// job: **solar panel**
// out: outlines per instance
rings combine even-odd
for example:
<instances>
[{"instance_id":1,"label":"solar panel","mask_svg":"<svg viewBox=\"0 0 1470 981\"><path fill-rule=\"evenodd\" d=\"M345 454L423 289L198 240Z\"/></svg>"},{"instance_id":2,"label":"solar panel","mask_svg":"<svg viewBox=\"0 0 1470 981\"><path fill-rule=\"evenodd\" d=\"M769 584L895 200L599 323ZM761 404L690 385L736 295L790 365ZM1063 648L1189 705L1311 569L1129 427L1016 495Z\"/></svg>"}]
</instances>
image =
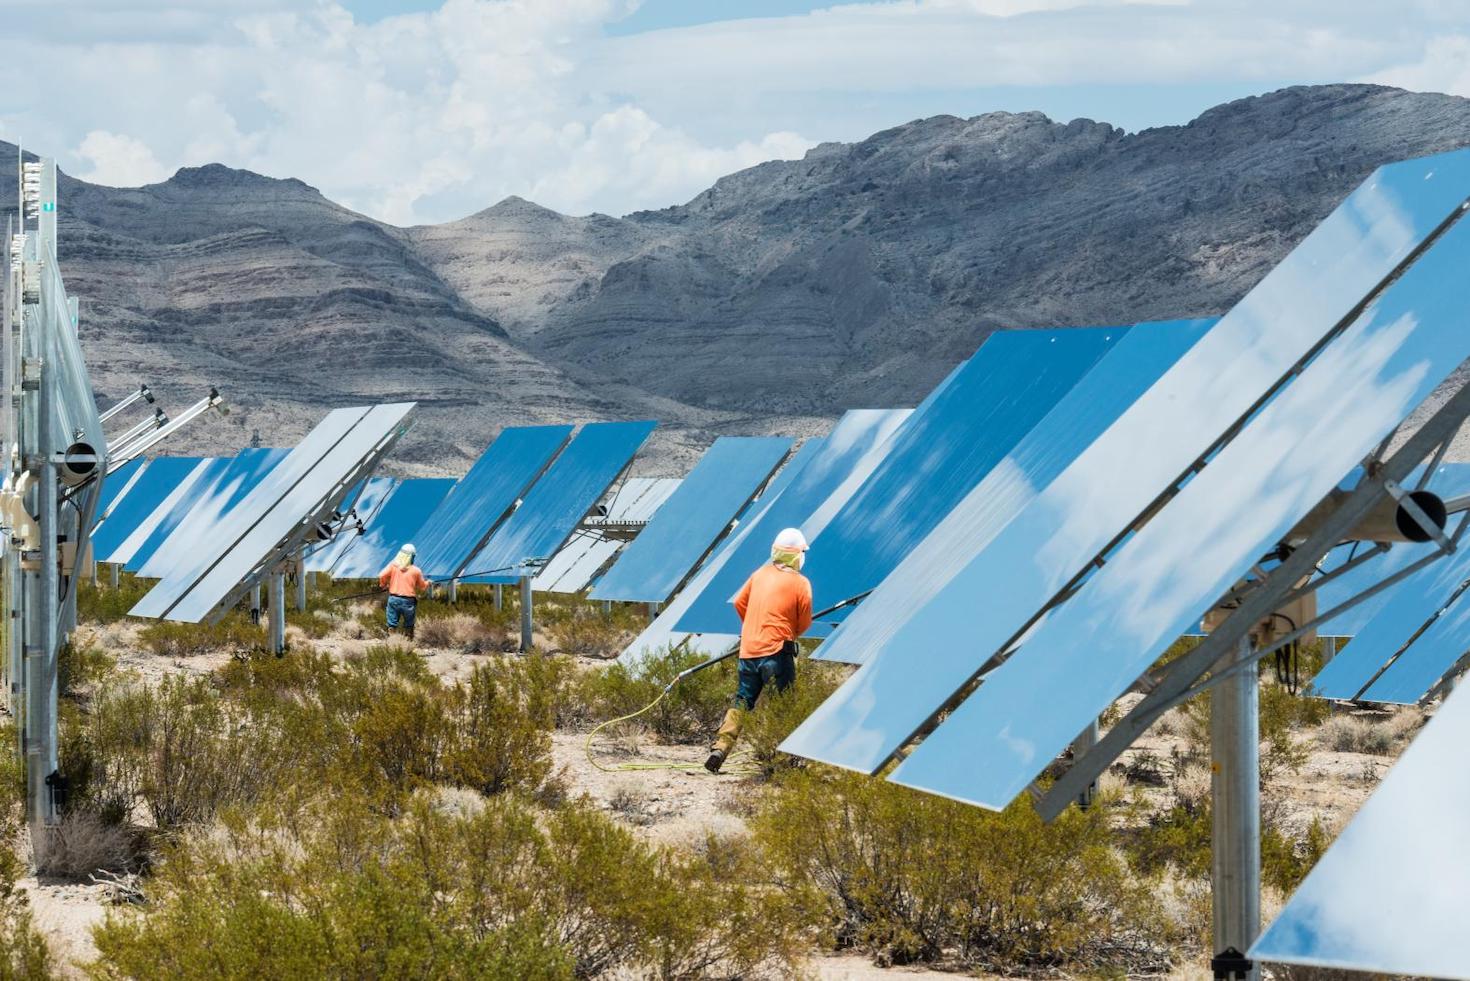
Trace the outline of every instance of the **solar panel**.
<instances>
[{"instance_id":1,"label":"solar panel","mask_svg":"<svg viewBox=\"0 0 1470 981\"><path fill-rule=\"evenodd\" d=\"M663 609L650 625L621 654L624 663L635 669L646 659L659 651L682 644L686 650L713 655L727 650L739 637L719 633L696 635L676 630L675 625L684 615L693 600L728 561L751 528L761 524L761 515L776 502L805 466L820 455L826 438L817 437L806 440L768 484L759 498L742 513L734 530L705 561L686 585Z\"/></svg>"},{"instance_id":2,"label":"solar panel","mask_svg":"<svg viewBox=\"0 0 1470 981\"><path fill-rule=\"evenodd\" d=\"M533 580L533 590L566 594L580 593L617 557L626 543L620 540L605 537L593 528L575 534ZM628 478L607 503L607 520L618 522L648 522L681 484L678 478Z\"/></svg>"},{"instance_id":3,"label":"solar panel","mask_svg":"<svg viewBox=\"0 0 1470 981\"><path fill-rule=\"evenodd\" d=\"M810 521L802 527L812 545L804 571L813 584L814 609L821 610L872 590L1016 445L1127 332L1125 327L1024 331L993 333L926 411L917 411L895 436L879 466L823 528Z\"/></svg>"},{"instance_id":4,"label":"solar panel","mask_svg":"<svg viewBox=\"0 0 1470 981\"><path fill-rule=\"evenodd\" d=\"M1264 398L1314 347L1351 315L1373 285L1385 279L1461 205L1470 175L1470 153L1457 153L1380 168L1159 379L988 542L955 541L944 575L925 576L923 600L907 610L867 600L829 642L849 648L862 667L786 741L785 750L868 772L876 770L993 657L1013 642L1043 608ZM1324 404L1341 399L1331 391L1321 396ZM1191 533L1184 543L1193 550L1199 538Z\"/></svg>"},{"instance_id":5,"label":"solar panel","mask_svg":"<svg viewBox=\"0 0 1470 981\"><path fill-rule=\"evenodd\" d=\"M357 530L356 523L365 529L371 526L379 510L399 486L399 478L375 476L362 481L347 494L339 511L354 513L356 525L350 521L344 523L331 540L312 550L305 559L305 569L309 572L331 572L335 563L350 549L359 544L363 536Z\"/></svg>"},{"instance_id":6,"label":"solar panel","mask_svg":"<svg viewBox=\"0 0 1470 981\"><path fill-rule=\"evenodd\" d=\"M527 493L521 506L496 530L466 566L473 574L466 577L467 582L513 582L520 577L534 575L574 533L578 525L627 466L657 424L651 421L586 424Z\"/></svg>"},{"instance_id":7,"label":"solar panel","mask_svg":"<svg viewBox=\"0 0 1470 981\"><path fill-rule=\"evenodd\" d=\"M308 533L306 525L321 508L332 506L397 437L401 421L413 407L413 402L334 410L233 509L190 563L179 565L130 611L131 615L195 622L208 618L238 595L282 546Z\"/></svg>"},{"instance_id":8,"label":"solar panel","mask_svg":"<svg viewBox=\"0 0 1470 981\"><path fill-rule=\"evenodd\" d=\"M957 573L967 552L955 548L958 541L977 548L992 538L1103 430L1204 334L1214 319L1142 323L1132 327L1014 448L896 564L892 577L861 604L869 609L863 618L890 619L923 602L934 584ZM813 657L861 664L869 651L861 644L835 643L821 645ZM847 607L833 621L840 622L856 615L855 608Z\"/></svg>"},{"instance_id":9,"label":"solar panel","mask_svg":"<svg viewBox=\"0 0 1470 981\"><path fill-rule=\"evenodd\" d=\"M142 458L135 458L127 462L115 472L107 477L103 484L96 510L96 521L100 522L107 514L113 503L121 498L140 476L147 462Z\"/></svg>"},{"instance_id":10,"label":"solar panel","mask_svg":"<svg viewBox=\"0 0 1470 981\"><path fill-rule=\"evenodd\" d=\"M1462 327L1467 285L1456 273L1470 257L1470 221L1456 224L1243 428L1192 481L1108 560L1079 592L1041 622L1013 655L893 772L893 781L993 808L1002 808L1145 670L1218 598L1230 589L1470 354L1470 333ZM959 758L984 761L983 767L955 767Z\"/></svg>"},{"instance_id":11,"label":"solar panel","mask_svg":"<svg viewBox=\"0 0 1470 981\"><path fill-rule=\"evenodd\" d=\"M1456 593L1454 602L1441 612L1383 672L1360 697L1363 701L1399 704L1415 704L1429 694L1470 649L1470 606L1460 594ZM1459 562L1459 572L1463 580L1470 577L1470 562Z\"/></svg>"},{"instance_id":12,"label":"solar panel","mask_svg":"<svg viewBox=\"0 0 1470 981\"><path fill-rule=\"evenodd\" d=\"M218 479L207 484L197 483L191 488L187 512L167 536L152 546L149 555L136 555L128 567L144 578L163 578L179 561L186 561L226 513L243 499L250 491L289 451L277 448L250 448L241 450Z\"/></svg>"},{"instance_id":13,"label":"solar panel","mask_svg":"<svg viewBox=\"0 0 1470 981\"><path fill-rule=\"evenodd\" d=\"M434 511L456 483L453 478L419 478L402 480L368 521L364 535L353 537L350 546L331 568L334 578L355 579L374 578L386 567L402 544L411 541L418 547L415 537L426 516Z\"/></svg>"},{"instance_id":14,"label":"solar panel","mask_svg":"<svg viewBox=\"0 0 1470 981\"><path fill-rule=\"evenodd\" d=\"M153 511L130 532L105 560L121 564L127 571L136 572L138 555L151 555L157 544L171 532L188 512L200 487L214 482L229 466L233 458L205 458L198 463L183 480L170 491Z\"/></svg>"},{"instance_id":15,"label":"solar panel","mask_svg":"<svg viewBox=\"0 0 1470 981\"><path fill-rule=\"evenodd\" d=\"M678 491L621 554L616 563L589 594L591 599L639 602L663 602L674 593L788 454L793 440L773 437L722 437L716 440L686 477Z\"/></svg>"},{"instance_id":16,"label":"solar panel","mask_svg":"<svg viewBox=\"0 0 1470 981\"><path fill-rule=\"evenodd\" d=\"M1438 551L1438 544L1431 543L1395 543L1388 552L1346 572L1339 578L1323 584L1317 591L1317 609L1325 613L1390 575L1424 557ZM1420 577L1415 575L1364 601L1319 626L1316 631L1320 636L1353 637L1361 633L1378 614L1394 601L1401 591L1415 589L1409 582ZM1446 463L1437 468L1428 488L1446 499L1470 492L1470 464ZM1319 565L1325 574L1344 565L1356 549L1343 547L1334 551ZM1366 646L1358 649L1356 657L1369 653ZM1417 483L1422 467L1411 478Z\"/></svg>"},{"instance_id":17,"label":"solar panel","mask_svg":"<svg viewBox=\"0 0 1470 981\"><path fill-rule=\"evenodd\" d=\"M695 596L675 629L682 632L727 634L739 630L739 620L730 601L749 575L769 559L771 542L781 529L789 526L818 527L826 523L874 471L891 445L891 439L912 413L909 409L852 410L843 415L824 442L812 453L781 494L748 523L734 552L727 552L721 567L712 571L695 594L696 582L684 589Z\"/></svg>"},{"instance_id":18,"label":"solar panel","mask_svg":"<svg viewBox=\"0 0 1470 981\"><path fill-rule=\"evenodd\" d=\"M1470 691L1456 690L1397 763L1248 952L1256 960L1424 977L1470 978L1470 931L1466 931L1466 910L1470 908L1470 838L1465 833L1465 815L1470 812L1470 772L1464 765L1465 747L1470 745Z\"/></svg>"},{"instance_id":19,"label":"solar panel","mask_svg":"<svg viewBox=\"0 0 1470 981\"><path fill-rule=\"evenodd\" d=\"M203 461L197 457L161 457L148 462L135 483L114 501L106 519L96 526L92 533L93 554L97 561L111 561L111 556L137 527L148 519L159 506Z\"/></svg>"},{"instance_id":20,"label":"solar panel","mask_svg":"<svg viewBox=\"0 0 1470 981\"><path fill-rule=\"evenodd\" d=\"M419 565L428 579L446 580L465 570L468 559L477 551L571 437L573 426L537 426L505 428L416 532Z\"/></svg>"}]
</instances>

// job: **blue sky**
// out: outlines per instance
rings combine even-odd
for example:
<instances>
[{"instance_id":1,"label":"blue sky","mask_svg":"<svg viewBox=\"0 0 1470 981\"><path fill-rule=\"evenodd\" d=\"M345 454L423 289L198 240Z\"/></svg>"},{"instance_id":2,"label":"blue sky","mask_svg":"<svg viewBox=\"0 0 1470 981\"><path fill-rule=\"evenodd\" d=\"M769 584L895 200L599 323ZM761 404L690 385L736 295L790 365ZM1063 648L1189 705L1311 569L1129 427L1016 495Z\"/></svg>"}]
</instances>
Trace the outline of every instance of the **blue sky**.
<instances>
[{"instance_id":1,"label":"blue sky","mask_svg":"<svg viewBox=\"0 0 1470 981\"><path fill-rule=\"evenodd\" d=\"M569 213L621 213L686 201L720 176L765 160L798 157L820 141L855 140L919 117L1037 109L1061 122L1084 116L1130 129L1184 123L1213 104L1298 83L1372 81L1470 96L1470 0L1291 0L859 0L843 4L795 0L143 0L0 0L11 71L0 91L0 137L55 155L69 173L105 184L134 185L164 180L180 166L218 162L309 182L348 206L399 225L452 220L515 194Z\"/></svg>"}]
</instances>

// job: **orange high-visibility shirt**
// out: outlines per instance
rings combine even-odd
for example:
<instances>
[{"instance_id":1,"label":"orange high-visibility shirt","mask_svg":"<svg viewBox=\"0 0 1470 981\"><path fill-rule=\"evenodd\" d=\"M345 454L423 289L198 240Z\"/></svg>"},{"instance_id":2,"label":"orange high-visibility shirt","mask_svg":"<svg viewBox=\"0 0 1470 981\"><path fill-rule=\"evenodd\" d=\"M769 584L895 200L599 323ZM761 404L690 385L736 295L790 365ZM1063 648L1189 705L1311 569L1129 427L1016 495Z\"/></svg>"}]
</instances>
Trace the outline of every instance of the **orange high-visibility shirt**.
<instances>
[{"instance_id":1,"label":"orange high-visibility shirt","mask_svg":"<svg viewBox=\"0 0 1470 981\"><path fill-rule=\"evenodd\" d=\"M391 562L378 577L380 588L386 588L391 595L408 598L416 598L419 592L427 590L429 584L418 567L412 564L405 568Z\"/></svg>"},{"instance_id":2,"label":"orange high-visibility shirt","mask_svg":"<svg viewBox=\"0 0 1470 981\"><path fill-rule=\"evenodd\" d=\"M735 598L734 605L742 621L740 658L762 657L779 652L785 642L797 640L812 624L812 588L809 580L798 572L768 562L750 576Z\"/></svg>"}]
</instances>

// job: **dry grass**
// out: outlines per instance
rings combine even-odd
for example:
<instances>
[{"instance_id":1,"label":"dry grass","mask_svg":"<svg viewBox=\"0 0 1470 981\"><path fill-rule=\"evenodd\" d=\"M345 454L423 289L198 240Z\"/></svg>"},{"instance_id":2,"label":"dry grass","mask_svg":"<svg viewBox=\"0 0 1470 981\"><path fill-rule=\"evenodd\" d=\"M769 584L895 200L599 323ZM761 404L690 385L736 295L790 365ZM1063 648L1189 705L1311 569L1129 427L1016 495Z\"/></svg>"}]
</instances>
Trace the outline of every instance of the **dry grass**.
<instances>
[{"instance_id":1,"label":"dry grass","mask_svg":"<svg viewBox=\"0 0 1470 981\"><path fill-rule=\"evenodd\" d=\"M44 875L73 879L84 879L96 872L115 873L126 872L135 866L137 857L133 835L125 828L105 822L94 813L83 811L66 814L52 839L52 845L38 871Z\"/></svg>"},{"instance_id":2,"label":"dry grass","mask_svg":"<svg viewBox=\"0 0 1470 981\"><path fill-rule=\"evenodd\" d=\"M470 614L459 613L446 616L420 620L416 627L416 642L427 647L443 649L464 654L477 654L500 653L515 650L515 643L507 630Z\"/></svg>"}]
</instances>

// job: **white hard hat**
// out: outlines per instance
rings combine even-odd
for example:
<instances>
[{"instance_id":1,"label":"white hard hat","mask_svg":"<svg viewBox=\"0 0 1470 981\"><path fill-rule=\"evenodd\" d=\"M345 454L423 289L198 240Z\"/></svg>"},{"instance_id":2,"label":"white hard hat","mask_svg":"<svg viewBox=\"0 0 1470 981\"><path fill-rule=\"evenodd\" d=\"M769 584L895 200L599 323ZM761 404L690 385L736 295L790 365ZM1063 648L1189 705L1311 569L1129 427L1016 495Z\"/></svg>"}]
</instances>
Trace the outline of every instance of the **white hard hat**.
<instances>
[{"instance_id":1,"label":"white hard hat","mask_svg":"<svg viewBox=\"0 0 1470 981\"><path fill-rule=\"evenodd\" d=\"M401 551L412 555L416 555L416 547L411 543L406 543L401 547Z\"/></svg>"},{"instance_id":2,"label":"white hard hat","mask_svg":"<svg viewBox=\"0 0 1470 981\"><path fill-rule=\"evenodd\" d=\"M796 528L786 528L777 535L772 547L788 551L794 550L803 552L808 550L808 544L802 532Z\"/></svg>"}]
</instances>

